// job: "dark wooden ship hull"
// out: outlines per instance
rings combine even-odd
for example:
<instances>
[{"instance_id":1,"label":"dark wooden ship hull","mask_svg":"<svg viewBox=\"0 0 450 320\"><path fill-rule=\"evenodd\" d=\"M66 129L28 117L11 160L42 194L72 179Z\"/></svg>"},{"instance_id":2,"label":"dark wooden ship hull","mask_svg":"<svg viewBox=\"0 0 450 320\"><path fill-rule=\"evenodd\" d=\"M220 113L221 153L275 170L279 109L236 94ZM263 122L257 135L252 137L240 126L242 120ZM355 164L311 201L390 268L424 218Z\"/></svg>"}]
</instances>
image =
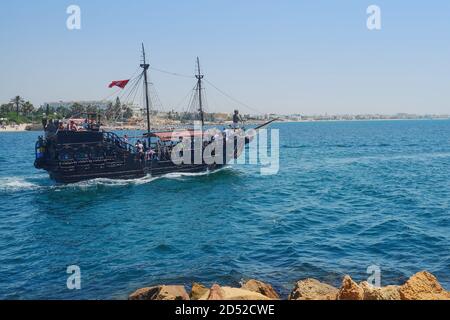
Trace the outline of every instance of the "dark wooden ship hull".
<instances>
[{"instance_id":1,"label":"dark wooden ship hull","mask_svg":"<svg viewBox=\"0 0 450 320\"><path fill-rule=\"evenodd\" d=\"M109 179L118 179L129 180L142 178L149 175L155 177L173 173L197 173L217 170L225 165L208 165L204 164L194 165L174 165L170 160L165 163L150 164L146 163L145 165L138 163L127 163L113 167L109 167L107 163L102 169L93 164L79 166L75 165L74 168L69 170L65 169L61 170L60 167L49 168L48 172L51 179L59 183L71 183L102 178Z\"/></svg>"},{"instance_id":2,"label":"dark wooden ship hull","mask_svg":"<svg viewBox=\"0 0 450 320\"><path fill-rule=\"evenodd\" d=\"M52 137L39 140L36 145L36 156L35 167L47 171L51 179L59 183L72 183L100 178L115 179L136 179L150 175L155 177L172 173L194 173L212 171L222 168L233 159L239 157L245 145L235 142L234 149L228 153L224 150L224 159L219 163L208 164L203 160L197 164L175 164L170 158L166 159L149 159L135 151L132 146L125 143L121 138L110 132L82 132L60 131ZM194 150L192 150L192 159L194 159Z\"/></svg>"}]
</instances>

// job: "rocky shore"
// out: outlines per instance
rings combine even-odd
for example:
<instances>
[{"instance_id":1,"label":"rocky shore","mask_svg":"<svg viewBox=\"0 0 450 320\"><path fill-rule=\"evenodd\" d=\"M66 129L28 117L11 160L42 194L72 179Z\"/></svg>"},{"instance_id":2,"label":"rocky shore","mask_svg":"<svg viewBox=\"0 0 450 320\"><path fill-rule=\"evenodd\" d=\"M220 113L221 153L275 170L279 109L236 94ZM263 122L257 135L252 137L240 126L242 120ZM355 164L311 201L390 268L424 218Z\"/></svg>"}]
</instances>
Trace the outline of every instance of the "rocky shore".
<instances>
[{"instance_id":1,"label":"rocky shore","mask_svg":"<svg viewBox=\"0 0 450 320\"><path fill-rule=\"evenodd\" d=\"M278 300L282 299L295 300L450 300L450 293L443 288L435 276L425 270L412 276L402 285L390 285L382 287L375 287L367 282L357 283L348 275L343 278L341 286L337 288L314 279L305 279L297 282L288 297L281 297L271 285L257 280L249 280L243 283L240 288L229 287L216 284L209 288L197 283L193 284L189 295L183 285L161 285L143 288L137 290L129 296L129 300Z\"/></svg>"}]
</instances>

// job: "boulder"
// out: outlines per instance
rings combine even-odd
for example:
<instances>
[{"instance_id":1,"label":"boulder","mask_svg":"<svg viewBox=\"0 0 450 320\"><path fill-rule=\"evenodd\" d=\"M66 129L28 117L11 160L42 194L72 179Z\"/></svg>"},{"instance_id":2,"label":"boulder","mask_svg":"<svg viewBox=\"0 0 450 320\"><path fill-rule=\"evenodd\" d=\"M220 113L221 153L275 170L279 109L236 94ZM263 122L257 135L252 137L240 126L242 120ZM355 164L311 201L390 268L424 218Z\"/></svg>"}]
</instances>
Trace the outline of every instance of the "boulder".
<instances>
[{"instance_id":1,"label":"boulder","mask_svg":"<svg viewBox=\"0 0 450 320\"><path fill-rule=\"evenodd\" d=\"M184 286L168 285L162 285L156 286L143 288L139 289L133 293L129 296L129 300L189 300L189 296L186 291Z\"/></svg>"},{"instance_id":2,"label":"boulder","mask_svg":"<svg viewBox=\"0 0 450 320\"><path fill-rule=\"evenodd\" d=\"M272 300L267 297L259 293L239 288L226 287L222 287L216 284L214 284L211 289L209 295L208 300Z\"/></svg>"},{"instance_id":3,"label":"boulder","mask_svg":"<svg viewBox=\"0 0 450 320\"><path fill-rule=\"evenodd\" d=\"M192 288L190 295L191 300L207 300L209 296L211 290L202 285L197 283L193 283Z\"/></svg>"},{"instance_id":4,"label":"boulder","mask_svg":"<svg viewBox=\"0 0 450 320\"><path fill-rule=\"evenodd\" d=\"M402 300L450 300L450 293L443 289L438 281L435 276L425 270L414 275L403 285L399 289L400 296Z\"/></svg>"},{"instance_id":5,"label":"boulder","mask_svg":"<svg viewBox=\"0 0 450 320\"><path fill-rule=\"evenodd\" d=\"M400 300L399 286L393 286L393 285L382 287L375 287L367 282L365 281L358 284L363 290L363 299L366 300Z\"/></svg>"},{"instance_id":6,"label":"boulder","mask_svg":"<svg viewBox=\"0 0 450 320\"><path fill-rule=\"evenodd\" d=\"M241 289L249 290L250 291L259 293L269 298L274 299L280 299L279 295L277 293L270 284L267 284L263 282L257 280L251 279L242 284Z\"/></svg>"},{"instance_id":7,"label":"boulder","mask_svg":"<svg viewBox=\"0 0 450 320\"><path fill-rule=\"evenodd\" d=\"M343 279L342 285L338 293L337 298L339 300L363 300L364 298L364 292L363 288L353 281L350 276L346 275Z\"/></svg>"},{"instance_id":8,"label":"boulder","mask_svg":"<svg viewBox=\"0 0 450 320\"><path fill-rule=\"evenodd\" d=\"M207 300L224 300L224 294L223 290L218 284L214 284L211 288Z\"/></svg>"},{"instance_id":9,"label":"boulder","mask_svg":"<svg viewBox=\"0 0 450 320\"><path fill-rule=\"evenodd\" d=\"M335 300L338 293L338 289L334 287L314 279L306 279L297 282L293 290L289 296L288 300Z\"/></svg>"}]
</instances>

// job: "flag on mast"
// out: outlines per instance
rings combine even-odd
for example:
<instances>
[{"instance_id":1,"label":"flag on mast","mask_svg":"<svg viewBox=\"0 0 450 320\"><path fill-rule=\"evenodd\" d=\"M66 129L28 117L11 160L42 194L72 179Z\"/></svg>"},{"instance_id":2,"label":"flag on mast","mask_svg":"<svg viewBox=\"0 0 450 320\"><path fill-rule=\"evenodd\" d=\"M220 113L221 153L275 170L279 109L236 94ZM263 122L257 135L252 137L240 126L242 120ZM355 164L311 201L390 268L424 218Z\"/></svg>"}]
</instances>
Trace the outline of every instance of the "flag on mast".
<instances>
[{"instance_id":1,"label":"flag on mast","mask_svg":"<svg viewBox=\"0 0 450 320\"><path fill-rule=\"evenodd\" d=\"M116 81L112 81L109 85L109 88L111 88L115 86L116 86L123 89L127 85L130 80L120 80Z\"/></svg>"}]
</instances>

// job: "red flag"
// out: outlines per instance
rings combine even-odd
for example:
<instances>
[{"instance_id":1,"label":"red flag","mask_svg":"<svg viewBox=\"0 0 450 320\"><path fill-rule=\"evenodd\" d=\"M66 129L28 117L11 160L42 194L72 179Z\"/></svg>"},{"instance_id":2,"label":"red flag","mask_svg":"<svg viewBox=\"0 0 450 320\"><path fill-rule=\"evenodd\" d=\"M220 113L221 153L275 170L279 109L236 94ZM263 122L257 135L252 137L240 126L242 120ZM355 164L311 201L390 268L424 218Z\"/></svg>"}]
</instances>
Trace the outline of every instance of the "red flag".
<instances>
[{"instance_id":1,"label":"red flag","mask_svg":"<svg viewBox=\"0 0 450 320\"><path fill-rule=\"evenodd\" d=\"M109 84L109 88L111 88L115 86L119 87L123 89L127 85L130 80L121 80L117 81L113 81Z\"/></svg>"}]
</instances>

